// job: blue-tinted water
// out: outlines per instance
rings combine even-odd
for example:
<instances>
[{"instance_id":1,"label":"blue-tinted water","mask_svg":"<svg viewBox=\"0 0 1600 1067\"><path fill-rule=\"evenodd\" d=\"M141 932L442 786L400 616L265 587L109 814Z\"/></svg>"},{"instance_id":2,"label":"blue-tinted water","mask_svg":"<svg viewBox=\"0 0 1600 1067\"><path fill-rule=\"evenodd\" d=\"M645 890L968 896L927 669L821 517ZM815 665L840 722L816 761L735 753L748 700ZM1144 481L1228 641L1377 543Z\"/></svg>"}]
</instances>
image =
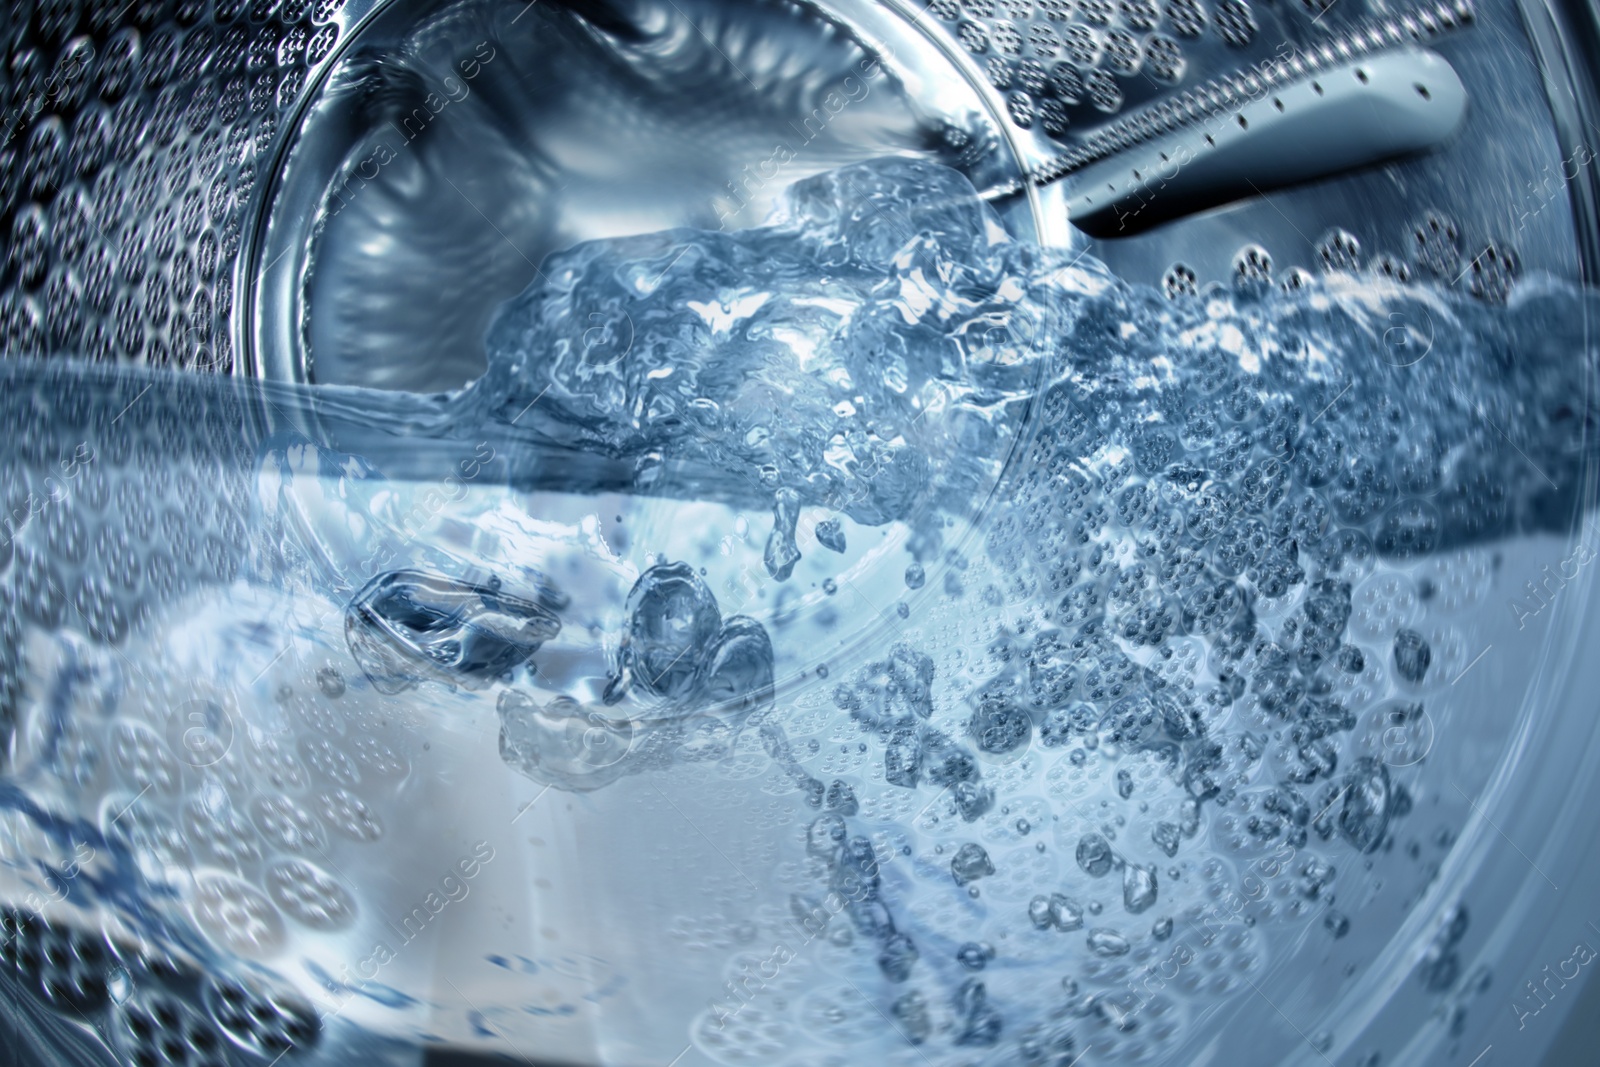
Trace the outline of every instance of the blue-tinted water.
<instances>
[{"instance_id":1,"label":"blue-tinted water","mask_svg":"<svg viewBox=\"0 0 1600 1067\"><path fill-rule=\"evenodd\" d=\"M1594 419L1591 293L1531 278L1495 307L1434 286L1334 273L1301 290L1217 292L1181 301L1116 279L1089 257L1011 241L961 176L923 163L889 160L801 182L772 226L735 233L679 231L584 245L554 257L489 330L490 373L460 394L426 397L189 378L76 364L6 364L0 419L18 445L8 460L3 700L13 733L8 778L10 868L40 912L66 902L148 948L117 973L158 975L149 944L224 972L249 959L284 981L330 971L371 993L396 980L367 954L384 856L394 855L421 746L482 711L497 771L576 795L692 765L732 775L753 764L792 797L791 825L765 830L796 854L773 901L789 955L822 954L861 1004L804 1003L793 1045L938 1062L1071 1063L1091 1039L1104 1056L1154 1055L1182 1040L1187 1021L1235 993L1237 975L1306 933L1340 937L1362 921L1337 880L1385 848L1412 808L1429 710L1478 645L1442 616L1488 587L1485 547L1516 533L1570 531L1586 498ZM720 1062L772 1062L748 985L683 1021L684 1039ZM79 977L83 1011L110 1011L123 1048L143 1047L121 979ZM1227 908L1236 866L1274 856L1266 898ZM1170 961L1155 996L1133 979ZM193 1022L237 1035L216 1011Z\"/></svg>"}]
</instances>

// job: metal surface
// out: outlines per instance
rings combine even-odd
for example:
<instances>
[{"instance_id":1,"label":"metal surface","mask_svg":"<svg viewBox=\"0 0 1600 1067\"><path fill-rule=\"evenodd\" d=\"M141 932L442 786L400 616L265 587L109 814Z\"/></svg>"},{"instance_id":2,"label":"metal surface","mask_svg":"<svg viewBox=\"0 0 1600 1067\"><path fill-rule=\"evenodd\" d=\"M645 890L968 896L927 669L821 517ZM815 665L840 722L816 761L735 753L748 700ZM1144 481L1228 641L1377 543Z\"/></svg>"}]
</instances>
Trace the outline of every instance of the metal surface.
<instances>
[{"instance_id":1,"label":"metal surface","mask_svg":"<svg viewBox=\"0 0 1600 1067\"><path fill-rule=\"evenodd\" d=\"M610 4L591 22L559 5L485 2L390 5L372 19L323 77L274 178L268 226L260 249L254 347L267 375L432 392L462 385L482 371L482 337L491 311L528 284L545 255L583 240L686 226L733 229L759 222L787 184L849 161L898 152L927 152L966 169L977 182L1003 181L1020 171L1007 134L973 90L920 33L863 3L824 12L809 5L762 3L737 10L706 2ZM440 304L435 289L440 277L476 279ZM1022 203L1016 212L1021 228L1039 236Z\"/></svg>"},{"instance_id":2,"label":"metal surface","mask_svg":"<svg viewBox=\"0 0 1600 1067\"><path fill-rule=\"evenodd\" d=\"M1131 146L1076 173L1068 211L1079 227L1102 239L1130 235L1203 210L1418 153L1445 143L1458 133L1467 105L1466 91L1447 63L1432 53L1404 50L1349 61L1262 89L1237 106Z\"/></svg>"},{"instance_id":3,"label":"metal surface","mask_svg":"<svg viewBox=\"0 0 1600 1067\"><path fill-rule=\"evenodd\" d=\"M1095 165L1126 166L1137 120L1190 88L1391 13L1350 0L1278 4L939 0L928 6L861 0L816 4L412 2L58 4L6 8L5 143L0 149L0 213L8 232L0 321L8 356L60 353L267 378L427 391L457 388L482 371L482 331L490 311L533 279L547 254L584 239L682 226L750 226L791 181L847 161L887 153L925 154L965 170L979 188L1018 192L1000 203L1012 232L1048 244L1087 248L1120 274L1186 295L1248 271L1369 265L1383 273L1422 273L1494 302L1520 272L1593 279L1600 264L1600 209L1591 166L1574 166L1600 117L1593 76L1600 43L1595 10L1576 3L1480 5L1471 29L1433 43L1466 89L1466 125L1436 150L1234 201L1174 208L1159 226L1074 231L1069 206ZM493 987L446 985L505 944L534 954L556 920L660 995L651 1012L686 1016L698 1010L716 968L672 957L683 938L645 925L585 926L591 914L638 916L653 887L607 879L619 856L648 854L670 839L683 866L722 862L712 841L683 840L681 821L636 780L616 792L610 811L551 804L520 821L502 862L478 884L479 907L450 913L393 980L429 1000L448 1048L423 1054L404 1040L370 1052L372 1063L483 1063L468 1045L551 1065L581 1058L596 1038L579 1022L549 1020L547 1045L508 1052L465 1008ZM1474 951L1511 988L1567 952L1600 861L1583 847L1586 814L1505 796L1509 771L1497 777L1499 806L1438 883L1510 902L1521 926L1494 929ZM1405 987L1430 912L1384 950L1393 985L1342 994L1336 1062L1381 1045L1392 1062L1467 1062L1486 1044L1530 1063L1558 1029L1522 1034L1491 994L1466 1032L1481 1043L1457 1048L1448 1025L1416 1022L1469 1000L1429 999ZM476 764L467 724L437 737L428 786L404 797L409 824L371 869L376 910L397 915L414 904L414 885L381 870L432 873L444 846L538 799L502 776L462 789ZM59 1062L110 1063L128 1055L127 1009L85 1021L41 978L36 957L13 952L1 980L21 1044L52 1047ZM1519 742L1576 795L1594 796L1595 739L1588 719L1570 714L1532 720ZM125 947L127 966L199 1017L223 1018L214 976ZM1592 607L1572 596L1540 640L1497 632L1492 641L1530 656L1580 649L1596 632ZM1550 709L1587 708L1600 682L1593 656L1539 694ZM1569 893L1554 907L1528 870L1494 861L1499 836L1530 843L1530 864ZM632 1016L616 1039L639 1064L676 1062ZM1300 1018L1331 1003L1310 976L1279 1002ZM581 873L530 896L548 846ZM1507 552L1505 568L1534 570L1560 548L1545 542ZM378 1032L393 1019L382 1005L358 1004L349 1013ZM167 1062L205 1062L194 1027ZM295 992L274 985L279 1025L293 1026ZM1270 1020L1234 1006L1207 1022ZM629 836L588 839L590 827L613 831L626 810ZM688 907L683 921L711 926L725 916ZM1485 686L1486 700L1520 701L1512 686ZM585 973L571 987L605 988L605 975ZM775 141L795 150L773 173ZM1486 757L1461 740L1460 762Z\"/></svg>"}]
</instances>

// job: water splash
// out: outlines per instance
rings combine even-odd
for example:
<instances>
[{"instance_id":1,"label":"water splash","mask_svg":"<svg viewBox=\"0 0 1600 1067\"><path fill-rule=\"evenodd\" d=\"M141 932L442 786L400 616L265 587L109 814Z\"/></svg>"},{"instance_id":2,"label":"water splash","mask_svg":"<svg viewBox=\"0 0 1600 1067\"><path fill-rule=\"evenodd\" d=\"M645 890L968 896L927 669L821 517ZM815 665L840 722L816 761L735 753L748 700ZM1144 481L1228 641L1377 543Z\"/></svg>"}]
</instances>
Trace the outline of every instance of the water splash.
<instances>
[{"instance_id":1,"label":"water splash","mask_svg":"<svg viewBox=\"0 0 1600 1067\"><path fill-rule=\"evenodd\" d=\"M265 895L240 876L182 876L229 805L186 809L205 781L241 806L254 790L294 793L316 774L319 818L366 844L397 819L408 746L487 707L504 767L548 786L589 793L637 773L763 758L810 810L794 911L810 927L865 938L895 1027L870 1036L888 1056L994 1046L1071 1058L1074 1026L1115 1044L1140 1018L1115 978L1118 959L1188 946L1233 861L1288 848L1277 911L1204 969L1289 952L1339 875L1392 840L1426 768L1375 760L1361 729L1421 721L1455 662L1421 602L1399 611L1401 579L1418 560L1523 531L1567 531L1587 493L1595 443L1593 295L1546 279L1525 280L1501 308L1433 288L1334 274L1295 293L1169 301L1080 257L1013 242L958 175L910 160L890 160L801 182L774 225L737 234L678 232L575 247L495 320L486 378L457 395L430 398L197 379L58 363L1 366L0 420L20 444L4 468L9 513L0 693L12 737L6 809L34 827L90 826L121 871L114 886L83 876L81 901L226 966L236 954L283 963L287 939L321 913L359 922L363 891L309 865L276 864ZM869 641L836 653L847 619L829 603L881 571L916 608L860 610ZM259 820L265 849L308 822L292 797ZM597 322L629 324L631 348L598 360L584 338ZM977 927L1003 950L972 977ZM1204 1010L1210 987L1195 978L1175 1016ZM253 942L215 917L262 916ZM806 612L781 607L810 580L820 591ZM735 557L753 559L761 574L727 574Z\"/></svg>"}]
</instances>

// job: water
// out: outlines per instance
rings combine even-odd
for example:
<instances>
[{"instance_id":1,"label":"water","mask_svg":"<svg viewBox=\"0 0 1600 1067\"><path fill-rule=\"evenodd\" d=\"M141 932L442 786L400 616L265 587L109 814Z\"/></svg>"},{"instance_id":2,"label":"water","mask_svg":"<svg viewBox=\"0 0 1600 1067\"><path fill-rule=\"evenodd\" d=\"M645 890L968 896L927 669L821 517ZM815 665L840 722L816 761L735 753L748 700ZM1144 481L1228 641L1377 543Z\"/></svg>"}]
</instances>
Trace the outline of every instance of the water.
<instances>
[{"instance_id":1,"label":"water","mask_svg":"<svg viewBox=\"0 0 1600 1067\"><path fill-rule=\"evenodd\" d=\"M28 945L91 912L114 946L62 979L50 953L15 951L7 961L49 1001L107 1016L121 1048L140 1049L151 998L178 997L194 1039L356 1048L390 1009L401 1032L500 1040L447 1007L418 1025L403 1010L431 996L390 965L377 872L452 821L417 783L431 773L464 797L493 774L603 806L607 794L688 803L752 776L783 803L777 824L700 834L739 872L754 934L779 940L781 964L665 1026L717 1062L815 1063L827 1048L899 1062L1069 1063L1091 1045L1104 1058L1169 1055L1269 962L1347 935L1385 942L1410 906L1360 873L1386 856L1432 784L1426 746L1479 642L1449 616L1494 582L1488 551L1512 535L1569 532L1580 512L1593 436L1591 294L1532 278L1496 307L1432 287L1334 273L1293 294L1214 292L1179 301L1116 279L1091 259L1014 242L956 173L902 159L843 169L799 184L774 224L741 233L681 231L582 245L553 257L490 326L486 377L456 394L425 396L254 384L62 363L7 363L0 416L18 447L8 461L3 702L11 735L5 860ZM588 1047L639 1060L640 1033L592 987ZM242 1016L221 988L236 974L277 1008ZM499 1026L554 1033L561 1023L483 1004ZM472 888L451 851L440 909ZM613 860L632 881L651 884L646 858ZM595 909L624 887L591 888Z\"/></svg>"}]
</instances>

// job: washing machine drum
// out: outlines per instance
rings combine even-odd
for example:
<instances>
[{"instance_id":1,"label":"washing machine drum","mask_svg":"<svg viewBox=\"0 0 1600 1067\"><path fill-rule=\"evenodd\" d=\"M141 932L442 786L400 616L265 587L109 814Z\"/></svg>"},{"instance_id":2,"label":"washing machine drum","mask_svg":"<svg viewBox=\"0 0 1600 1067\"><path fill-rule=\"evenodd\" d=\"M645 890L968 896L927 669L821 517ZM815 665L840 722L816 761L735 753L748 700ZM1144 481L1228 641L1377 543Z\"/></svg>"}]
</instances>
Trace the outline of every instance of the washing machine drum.
<instances>
[{"instance_id":1,"label":"washing machine drum","mask_svg":"<svg viewBox=\"0 0 1600 1067\"><path fill-rule=\"evenodd\" d=\"M1595 14L1581 3L1156 0L534 0L35 0L6 9L0 189L4 544L1 548L0 1020L26 1062L133 1064L778 1064L1417 1063L1538 1062L1557 1042L1600 938L1583 907L1594 876L1593 559L1596 218Z\"/></svg>"}]
</instances>

